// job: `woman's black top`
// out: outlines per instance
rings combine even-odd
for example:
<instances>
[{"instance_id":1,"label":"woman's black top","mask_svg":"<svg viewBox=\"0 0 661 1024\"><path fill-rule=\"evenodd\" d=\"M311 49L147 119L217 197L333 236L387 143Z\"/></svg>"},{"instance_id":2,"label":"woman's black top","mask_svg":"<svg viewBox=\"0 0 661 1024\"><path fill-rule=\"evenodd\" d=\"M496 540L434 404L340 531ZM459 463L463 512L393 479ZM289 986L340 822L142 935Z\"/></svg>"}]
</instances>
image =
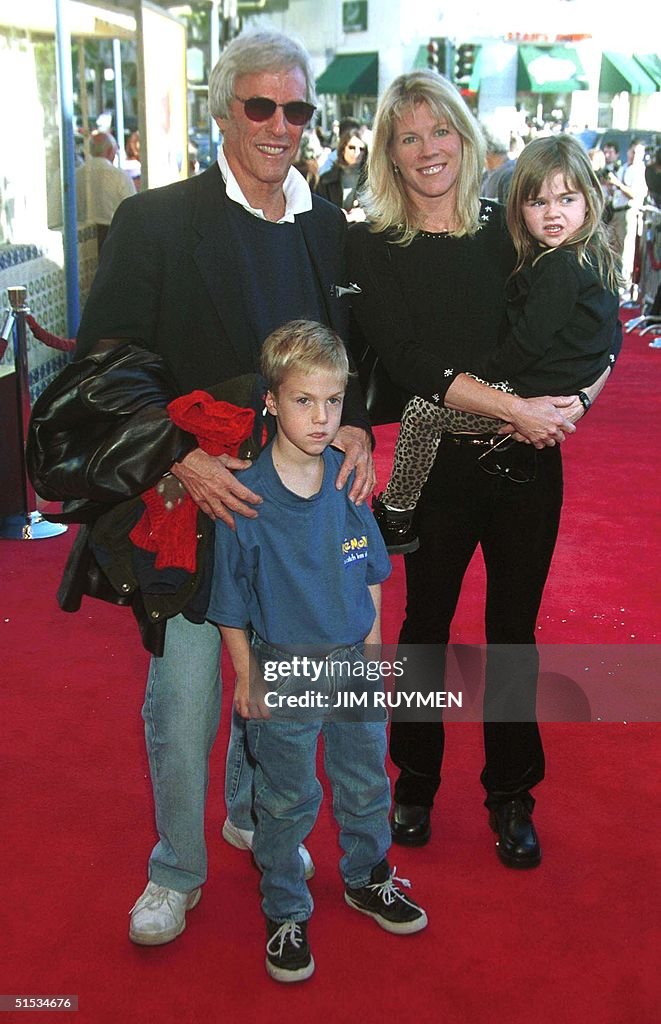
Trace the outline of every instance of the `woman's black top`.
<instances>
[{"instance_id":1,"label":"woman's black top","mask_svg":"<svg viewBox=\"0 0 661 1024\"><path fill-rule=\"evenodd\" d=\"M420 232L407 247L391 243L386 233L374 234L364 222L349 229L348 252L349 281L362 289L352 300L354 317L365 338L380 355L391 378L409 392L441 405L455 376L468 370L482 377L496 344L504 337L506 283L515 263L514 249L504 224L504 210L497 204L484 200L481 205L481 228L475 235L456 238L444 233Z\"/></svg>"}]
</instances>

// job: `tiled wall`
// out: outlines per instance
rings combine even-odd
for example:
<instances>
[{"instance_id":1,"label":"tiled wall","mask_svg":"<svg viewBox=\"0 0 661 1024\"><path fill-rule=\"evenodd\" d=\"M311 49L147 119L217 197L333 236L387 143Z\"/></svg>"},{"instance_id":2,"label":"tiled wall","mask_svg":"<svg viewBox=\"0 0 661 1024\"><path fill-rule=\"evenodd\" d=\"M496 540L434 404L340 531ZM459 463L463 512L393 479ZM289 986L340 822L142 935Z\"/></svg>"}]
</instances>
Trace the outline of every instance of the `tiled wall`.
<instances>
[{"instance_id":1,"label":"tiled wall","mask_svg":"<svg viewBox=\"0 0 661 1024\"><path fill-rule=\"evenodd\" d=\"M66 298L61 237L53 232L53 241L49 246L25 245L0 245L0 310L8 308L7 287L22 286L27 287L27 303L34 318L42 327L59 337L66 338ZM71 358L68 354L49 347L34 338L28 328L27 337L30 394L32 402L66 363ZM94 225L79 227L78 238L80 299L81 309L87 297L97 265L97 250L96 229ZM0 365L13 366L13 349L10 343Z\"/></svg>"}]
</instances>

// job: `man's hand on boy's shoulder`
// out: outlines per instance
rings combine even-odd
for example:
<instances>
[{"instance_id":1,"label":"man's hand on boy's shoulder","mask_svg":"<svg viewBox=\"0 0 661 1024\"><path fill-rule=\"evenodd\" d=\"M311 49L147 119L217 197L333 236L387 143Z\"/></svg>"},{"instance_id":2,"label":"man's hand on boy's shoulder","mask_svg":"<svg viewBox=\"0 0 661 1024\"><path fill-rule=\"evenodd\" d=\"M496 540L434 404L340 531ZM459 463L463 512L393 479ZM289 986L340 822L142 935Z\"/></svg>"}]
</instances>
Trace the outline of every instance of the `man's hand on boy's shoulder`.
<instances>
[{"instance_id":1,"label":"man's hand on boy's shoulder","mask_svg":"<svg viewBox=\"0 0 661 1024\"><path fill-rule=\"evenodd\" d=\"M332 444L336 448L343 452L345 457L336 481L336 486L339 491L345 486L352 471L356 471L348 497L356 504L360 505L370 497L376 485L376 478L372 454L371 436L367 431L360 427L344 425L339 430Z\"/></svg>"},{"instance_id":2,"label":"man's hand on boy's shoulder","mask_svg":"<svg viewBox=\"0 0 661 1024\"><path fill-rule=\"evenodd\" d=\"M262 504L262 498L243 485L234 474L239 471L249 468L252 464L249 460L235 458L228 455L212 456L197 448L170 469L172 474L179 479L200 509L213 519L220 519L233 529L234 525L233 513L256 519L258 513L251 505Z\"/></svg>"}]
</instances>

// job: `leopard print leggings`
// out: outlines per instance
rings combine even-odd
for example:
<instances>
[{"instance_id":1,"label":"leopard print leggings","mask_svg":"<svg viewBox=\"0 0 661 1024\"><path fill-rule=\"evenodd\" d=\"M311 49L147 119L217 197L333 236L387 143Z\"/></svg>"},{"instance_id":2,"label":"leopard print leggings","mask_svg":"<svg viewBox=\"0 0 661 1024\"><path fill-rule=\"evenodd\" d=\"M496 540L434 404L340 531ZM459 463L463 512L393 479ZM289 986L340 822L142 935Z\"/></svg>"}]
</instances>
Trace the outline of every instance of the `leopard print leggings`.
<instances>
[{"instance_id":1,"label":"leopard print leggings","mask_svg":"<svg viewBox=\"0 0 661 1024\"><path fill-rule=\"evenodd\" d=\"M383 503L389 508L404 511L413 510L416 506L423 486L431 470L443 432L476 434L485 433L496 433L503 421L487 416L439 407L415 395L407 404L404 410L395 450L393 467L390 479L382 497ZM488 385L509 393L514 392L506 381ZM480 383L488 383L476 378Z\"/></svg>"}]
</instances>

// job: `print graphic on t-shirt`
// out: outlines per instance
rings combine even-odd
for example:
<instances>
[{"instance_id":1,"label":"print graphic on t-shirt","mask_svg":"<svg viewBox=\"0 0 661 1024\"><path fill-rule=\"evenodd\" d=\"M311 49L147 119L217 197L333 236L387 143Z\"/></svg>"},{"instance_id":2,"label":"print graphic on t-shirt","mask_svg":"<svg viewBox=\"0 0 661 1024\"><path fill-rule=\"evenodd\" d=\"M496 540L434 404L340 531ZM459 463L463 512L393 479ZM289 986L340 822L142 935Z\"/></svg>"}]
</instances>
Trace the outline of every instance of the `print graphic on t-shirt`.
<instances>
[{"instance_id":1,"label":"print graphic on t-shirt","mask_svg":"<svg viewBox=\"0 0 661 1024\"><path fill-rule=\"evenodd\" d=\"M354 562L364 559L368 557L368 540L366 535L345 539L342 545L342 550L344 565L348 565Z\"/></svg>"}]
</instances>

